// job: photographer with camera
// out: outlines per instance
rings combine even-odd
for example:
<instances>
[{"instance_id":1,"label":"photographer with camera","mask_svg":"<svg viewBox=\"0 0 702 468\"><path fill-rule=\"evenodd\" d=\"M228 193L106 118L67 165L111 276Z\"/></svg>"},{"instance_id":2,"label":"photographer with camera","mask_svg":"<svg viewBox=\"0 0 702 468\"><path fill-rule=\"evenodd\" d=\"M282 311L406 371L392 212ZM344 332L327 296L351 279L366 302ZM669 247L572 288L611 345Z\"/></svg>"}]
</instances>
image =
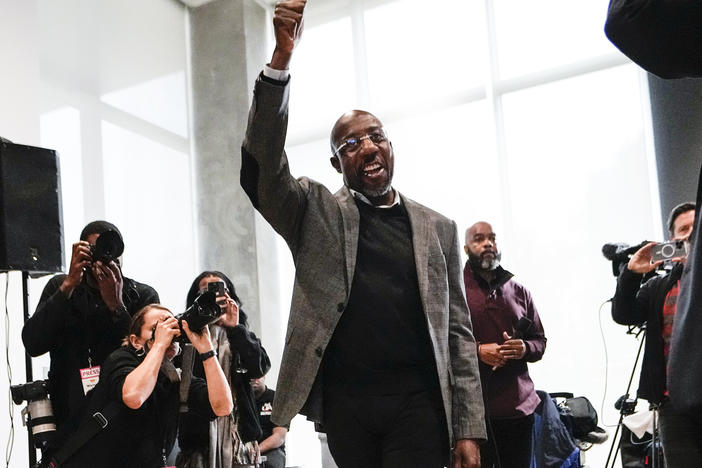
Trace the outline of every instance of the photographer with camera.
<instances>
[{"instance_id":1,"label":"photographer with camera","mask_svg":"<svg viewBox=\"0 0 702 468\"><path fill-rule=\"evenodd\" d=\"M230 414L233 404L227 381L216 356L205 321L197 331L195 318L207 314L186 312L177 317L160 304L151 304L140 310L132 319L127 337L120 348L111 353L104 364L103 375L93 392L88 410L79 430L94 424L95 413L105 414L106 422L101 430L78 448L67 460L58 460L60 467L143 468L165 467L167 456L174 445L178 423L179 392L180 376L171 361L180 352L178 338L185 334L202 360L205 379L193 377L189 386L188 407L209 418ZM202 308L217 308L212 300L212 305L202 304Z\"/></svg>"},{"instance_id":2,"label":"photographer with camera","mask_svg":"<svg viewBox=\"0 0 702 468\"><path fill-rule=\"evenodd\" d=\"M652 252L657 244L652 242L640 248L631 258L618 277L616 293L612 301L612 316L615 322L625 325L646 325L646 342L637 396L647 400L659 410L660 433L666 465L671 468L699 466L699 462L702 458L702 447L699 442L702 438L702 427L687 415L677 412L669 402L666 384L667 365L680 285L685 257L671 258L673 267L664 274L655 276L642 284L642 277L662 264L663 260L652 261ZM693 228L696 205L688 202L678 205L671 211L668 222L668 229L673 240L687 242Z\"/></svg>"},{"instance_id":3,"label":"photographer with camera","mask_svg":"<svg viewBox=\"0 0 702 468\"><path fill-rule=\"evenodd\" d=\"M51 398L57 429L55 436L41 447L44 458L48 458L77 427L87 403L86 394L96 383L100 376L100 367L111 352L118 348L128 329L132 315L148 304L159 302L159 296L152 287L122 276L120 257L123 246L121 235L117 227L107 221L94 221L85 226L80 235L80 241L74 244L68 274L57 275L50 279L43 291L36 311L23 326L22 339L28 353L34 357L50 352L50 364L48 391Z\"/></svg>"},{"instance_id":4,"label":"photographer with camera","mask_svg":"<svg viewBox=\"0 0 702 468\"><path fill-rule=\"evenodd\" d=\"M209 325L209 331L236 404L232 413L211 421L192 411L182 415L178 438L181 451L176 462L177 468L229 468L242 465L255 466L260 456L257 441L261 434L255 398L248 380L262 377L270 368L269 358L259 339L249 330L246 313L241 309L241 302L230 279L220 271L204 271L195 278L188 292L186 301L188 308L203 294L209 291L214 292L222 311L221 319ZM196 356L191 374L203 377L203 364Z\"/></svg>"}]
</instances>

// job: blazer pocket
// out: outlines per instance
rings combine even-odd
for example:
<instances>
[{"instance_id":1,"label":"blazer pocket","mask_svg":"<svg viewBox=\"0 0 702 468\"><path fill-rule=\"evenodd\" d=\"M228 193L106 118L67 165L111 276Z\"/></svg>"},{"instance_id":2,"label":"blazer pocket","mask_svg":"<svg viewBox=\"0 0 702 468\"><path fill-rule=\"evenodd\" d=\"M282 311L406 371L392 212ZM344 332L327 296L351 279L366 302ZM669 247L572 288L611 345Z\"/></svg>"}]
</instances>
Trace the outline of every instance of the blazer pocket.
<instances>
[{"instance_id":1,"label":"blazer pocket","mask_svg":"<svg viewBox=\"0 0 702 468\"><path fill-rule=\"evenodd\" d=\"M448 373L449 381L451 386L454 387L455 385L455 380L451 366L449 365L447 369Z\"/></svg>"}]
</instances>

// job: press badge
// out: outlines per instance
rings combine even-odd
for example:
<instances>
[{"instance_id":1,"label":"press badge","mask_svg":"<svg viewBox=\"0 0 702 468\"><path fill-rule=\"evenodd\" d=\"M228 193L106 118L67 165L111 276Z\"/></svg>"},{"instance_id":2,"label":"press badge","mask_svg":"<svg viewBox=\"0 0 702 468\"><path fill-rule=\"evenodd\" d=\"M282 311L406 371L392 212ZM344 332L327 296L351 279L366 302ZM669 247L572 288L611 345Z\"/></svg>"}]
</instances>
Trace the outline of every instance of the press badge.
<instances>
[{"instance_id":1,"label":"press badge","mask_svg":"<svg viewBox=\"0 0 702 468\"><path fill-rule=\"evenodd\" d=\"M84 394L86 394L97 385L100 375L101 366L91 366L91 367L80 369L80 373Z\"/></svg>"}]
</instances>

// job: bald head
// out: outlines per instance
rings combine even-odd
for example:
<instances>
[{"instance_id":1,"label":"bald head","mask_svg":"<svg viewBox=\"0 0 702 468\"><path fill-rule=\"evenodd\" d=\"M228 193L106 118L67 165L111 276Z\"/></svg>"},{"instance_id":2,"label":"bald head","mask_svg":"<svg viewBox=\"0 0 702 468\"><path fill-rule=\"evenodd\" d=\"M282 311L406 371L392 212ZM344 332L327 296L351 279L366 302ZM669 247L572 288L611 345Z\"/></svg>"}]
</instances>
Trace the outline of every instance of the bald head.
<instances>
[{"instance_id":1,"label":"bald head","mask_svg":"<svg viewBox=\"0 0 702 468\"><path fill-rule=\"evenodd\" d=\"M363 122L382 128L382 124L379 119L369 112L362 110L350 110L345 113L335 122L330 135L330 143L332 155L336 152L341 140L355 135L350 132L356 127L358 123Z\"/></svg>"},{"instance_id":2,"label":"bald head","mask_svg":"<svg viewBox=\"0 0 702 468\"><path fill-rule=\"evenodd\" d=\"M468 245L470 239L472 239L474 235L478 232L486 232L493 233L492 226L488 223L483 221L479 221L474 224L467 229L465 235L465 244Z\"/></svg>"},{"instance_id":3,"label":"bald head","mask_svg":"<svg viewBox=\"0 0 702 468\"><path fill-rule=\"evenodd\" d=\"M339 118L333 127L330 138L331 153L330 162L336 171L343 175L344 184L351 189L364 195L372 204L379 205L391 204L395 197L391 186L394 168L394 156L392 145L389 141L381 123L378 118L368 112L360 110L353 110L346 113Z\"/></svg>"}]
</instances>

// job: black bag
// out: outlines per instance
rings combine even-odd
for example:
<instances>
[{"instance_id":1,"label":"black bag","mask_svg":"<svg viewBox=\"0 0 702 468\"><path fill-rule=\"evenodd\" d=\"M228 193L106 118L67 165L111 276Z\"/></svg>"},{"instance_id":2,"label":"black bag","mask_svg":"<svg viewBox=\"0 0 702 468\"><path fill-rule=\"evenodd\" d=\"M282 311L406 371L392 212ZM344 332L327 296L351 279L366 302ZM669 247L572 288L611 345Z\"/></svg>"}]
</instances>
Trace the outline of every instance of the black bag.
<instances>
[{"instance_id":1,"label":"black bag","mask_svg":"<svg viewBox=\"0 0 702 468\"><path fill-rule=\"evenodd\" d=\"M597 430L598 417L595 409L586 397L574 397L572 393L551 393L552 398L565 398L565 400L557 404L559 411L561 420L566 426L574 437L578 439L584 438L591 432Z\"/></svg>"},{"instance_id":2,"label":"black bag","mask_svg":"<svg viewBox=\"0 0 702 468\"><path fill-rule=\"evenodd\" d=\"M702 42L702 1L698 0L610 0L605 27L605 33L612 43L633 61L646 70L662 78L673 78L702 76L702 54L699 49Z\"/></svg>"}]
</instances>

